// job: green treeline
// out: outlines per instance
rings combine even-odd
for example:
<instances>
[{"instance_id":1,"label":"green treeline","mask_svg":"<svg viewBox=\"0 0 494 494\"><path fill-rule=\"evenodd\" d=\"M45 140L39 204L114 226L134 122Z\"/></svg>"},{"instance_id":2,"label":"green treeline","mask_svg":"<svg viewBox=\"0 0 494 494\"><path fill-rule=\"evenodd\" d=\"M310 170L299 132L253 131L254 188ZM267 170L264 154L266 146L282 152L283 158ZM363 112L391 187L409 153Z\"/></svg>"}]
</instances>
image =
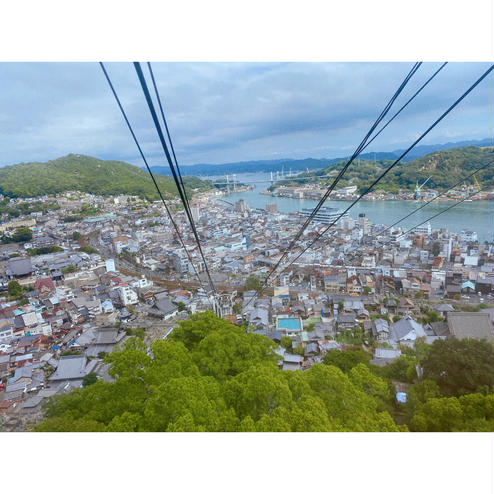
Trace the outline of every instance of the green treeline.
<instances>
[{"instance_id":1,"label":"green treeline","mask_svg":"<svg viewBox=\"0 0 494 494\"><path fill-rule=\"evenodd\" d=\"M435 367L431 365L429 378L411 386L410 401L406 406L396 405L394 398L394 389L389 378L378 376L366 359L357 354L364 350L356 350L338 361L316 364L306 371L280 371L274 343L264 336L248 333L207 311L180 323L168 339L154 342L148 350L142 340L132 336L121 349L104 357L116 382L105 383L100 380L68 394L50 398L45 406L45 420L34 429L38 431L402 431L409 430L493 430L493 394L492 379L481 390L466 386L467 394L459 397L442 395L442 384L435 381ZM484 350L475 353L469 364L482 367L485 349L492 359L492 348L486 342ZM432 345L424 359L437 353Z\"/></svg>"},{"instance_id":2,"label":"green treeline","mask_svg":"<svg viewBox=\"0 0 494 494\"><path fill-rule=\"evenodd\" d=\"M47 254L51 253L62 252L65 250L59 246L53 245L53 246L34 248L27 249L27 252L28 256L35 256Z\"/></svg>"},{"instance_id":3,"label":"green treeline","mask_svg":"<svg viewBox=\"0 0 494 494\"><path fill-rule=\"evenodd\" d=\"M140 196L149 200L158 200L159 197L148 173L138 167L122 162L101 160L87 156L70 154L70 155L46 162L23 163L0 168L0 193L9 197L33 197L56 194L71 190L75 190L98 195L127 194ZM170 198L178 196L172 177L159 176L155 177L164 196ZM210 182L193 177L184 177L184 185L191 196L195 188L201 191L208 190L211 186Z\"/></svg>"},{"instance_id":4,"label":"green treeline","mask_svg":"<svg viewBox=\"0 0 494 494\"><path fill-rule=\"evenodd\" d=\"M3 244L14 243L24 242L28 242L33 239L33 234L31 229L27 227L19 227L12 233L5 234L1 237L1 241Z\"/></svg>"},{"instance_id":5,"label":"green treeline","mask_svg":"<svg viewBox=\"0 0 494 494\"><path fill-rule=\"evenodd\" d=\"M9 204L11 198L7 197L0 201L0 216L6 214L9 218L13 218L18 217L22 215L26 215L37 212L46 212L52 210L59 210L60 206L53 202L49 203L45 203L38 201L29 202L25 202L17 204Z\"/></svg>"},{"instance_id":6,"label":"green treeline","mask_svg":"<svg viewBox=\"0 0 494 494\"><path fill-rule=\"evenodd\" d=\"M400 188L412 190L416 187L417 180L421 184L430 176L432 177L424 187L442 190L449 188L482 166L494 161L494 148L490 147L482 148L469 146L434 152L410 162L400 163L383 178L375 189L387 192L396 193ZM394 162L390 160L373 161L369 160L355 160L349 167L342 179L338 184L338 188L357 184L361 193L387 168ZM318 180L318 176L331 174L335 176L343 167L347 163L343 161L314 172L298 175L302 177L307 176L307 183L318 183L322 180L325 185L332 183L332 177ZM489 166L475 175L483 190L488 190L494 188L494 166ZM277 183L285 185L299 185L302 181L292 181L288 180ZM465 185L475 185L475 180L471 177L465 181Z\"/></svg>"}]
</instances>

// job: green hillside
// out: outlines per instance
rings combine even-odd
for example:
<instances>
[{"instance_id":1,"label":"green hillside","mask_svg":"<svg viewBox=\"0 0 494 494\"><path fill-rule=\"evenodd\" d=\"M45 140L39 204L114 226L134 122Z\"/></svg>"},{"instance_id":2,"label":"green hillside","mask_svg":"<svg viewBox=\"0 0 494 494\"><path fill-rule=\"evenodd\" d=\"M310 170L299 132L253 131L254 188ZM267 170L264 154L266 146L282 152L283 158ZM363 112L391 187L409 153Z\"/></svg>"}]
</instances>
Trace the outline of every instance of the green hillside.
<instances>
[{"instance_id":1,"label":"green hillside","mask_svg":"<svg viewBox=\"0 0 494 494\"><path fill-rule=\"evenodd\" d=\"M33 197L64 192L70 190L75 190L100 195L124 194L137 195L154 201L159 197L148 173L136 166L123 162L102 160L84 155L68 154L70 155L43 163L39 162L23 163L0 168L0 193L10 197ZM159 176L155 177L164 196L169 198L178 196L172 177ZM200 191L208 190L211 186L210 182L193 177L185 177L184 181L187 191L192 193L194 188Z\"/></svg>"},{"instance_id":2,"label":"green hillside","mask_svg":"<svg viewBox=\"0 0 494 494\"><path fill-rule=\"evenodd\" d=\"M488 147L482 148L470 146L434 152L413 161L399 164L381 181L376 189L391 192L396 192L400 189L413 189L417 181L421 183L431 176L431 178L425 187L443 190L450 187L480 167L494 161L494 147ZM350 166L337 186L339 188L350 185L358 185L360 192L366 189L385 168L389 167L394 162L385 160L375 162L358 160ZM300 175L307 177L307 182L322 183L329 185L332 181L332 177L320 179L317 176L326 175L336 175L346 162L343 161L317 171ZM494 162L492 165L476 174L478 180L483 190L489 190L494 188ZM304 182L286 180L276 184L294 185ZM474 185L473 176L464 183Z\"/></svg>"}]
</instances>

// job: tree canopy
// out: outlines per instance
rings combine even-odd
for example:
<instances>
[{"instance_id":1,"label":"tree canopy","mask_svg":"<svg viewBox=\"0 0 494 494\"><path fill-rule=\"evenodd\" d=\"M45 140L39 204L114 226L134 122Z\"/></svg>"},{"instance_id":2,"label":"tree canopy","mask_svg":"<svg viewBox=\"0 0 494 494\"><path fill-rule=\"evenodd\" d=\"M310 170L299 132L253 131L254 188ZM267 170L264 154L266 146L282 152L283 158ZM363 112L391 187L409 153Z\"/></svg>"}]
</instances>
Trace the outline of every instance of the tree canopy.
<instances>
[{"instance_id":1,"label":"tree canopy","mask_svg":"<svg viewBox=\"0 0 494 494\"><path fill-rule=\"evenodd\" d=\"M459 396L464 394L480 392L486 393L494 391L494 374L493 370L494 354L494 348L491 343L470 339L458 339L453 338L444 340L435 340L423 362L423 370L424 378L433 380L437 383L443 395L448 396Z\"/></svg>"},{"instance_id":2,"label":"tree canopy","mask_svg":"<svg viewBox=\"0 0 494 494\"><path fill-rule=\"evenodd\" d=\"M260 290L261 286L261 283L258 277L252 274L246 279L245 285L245 289L248 290Z\"/></svg>"},{"instance_id":3,"label":"tree canopy","mask_svg":"<svg viewBox=\"0 0 494 494\"><path fill-rule=\"evenodd\" d=\"M131 337L119 349L103 357L115 382L105 382L90 375L83 387L68 394L49 398L44 406L45 420L34 428L39 431L287 431L428 431L494 431L494 396L492 389L492 347L488 343L469 340L438 340L432 346L418 340L417 348L408 350L391 364L382 368L369 364L370 354L358 347L330 351L322 363L314 364L306 371L281 371L275 344L267 337L247 332L210 312L192 314L190 319L180 322L166 340L157 340L148 347L140 337ZM410 382L405 405L395 402L395 381ZM423 365L424 378L419 378L414 370Z\"/></svg>"},{"instance_id":4,"label":"tree canopy","mask_svg":"<svg viewBox=\"0 0 494 494\"><path fill-rule=\"evenodd\" d=\"M381 405L382 400L392 400L387 382L373 374L365 364L355 365L347 375L333 365L315 364L307 372L279 370L272 340L262 336L248 333L209 312L192 315L190 320L182 321L167 339L154 342L149 348L139 338L129 338L121 349L105 356L105 361L110 364L109 374L116 380L110 383L99 380L65 395L50 398L45 406L45 420L34 429L40 431L333 431L399 431L407 428L396 424L391 416Z\"/></svg>"}]
</instances>

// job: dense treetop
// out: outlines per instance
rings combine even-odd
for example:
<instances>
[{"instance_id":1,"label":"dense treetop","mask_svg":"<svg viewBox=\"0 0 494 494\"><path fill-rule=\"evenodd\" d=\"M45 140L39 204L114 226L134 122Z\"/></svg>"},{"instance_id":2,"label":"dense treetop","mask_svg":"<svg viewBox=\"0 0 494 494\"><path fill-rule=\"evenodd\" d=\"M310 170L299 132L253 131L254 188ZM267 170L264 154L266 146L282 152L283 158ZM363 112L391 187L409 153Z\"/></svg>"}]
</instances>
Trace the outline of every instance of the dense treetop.
<instances>
[{"instance_id":1,"label":"dense treetop","mask_svg":"<svg viewBox=\"0 0 494 494\"><path fill-rule=\"evenodd\" d=\"M133 337L126 341L122 348L106 356L114 382L88 380L83 387L65 395L50 398L45 405L45 420L34 429L40 431L369 431L486 431L494 429L494 416L492 386L470 388L460 381L464 367L455 368L454 362L458 349L450 345L427 345L422 342L395 365L384 370L369 364L369 356L364 350L354 347L346 351L331 350L322 363L313 365L306 371L283 371L279 369L275 343L266 337L250 333L218 317L211 311L192 315L190 319L181 322L167 340L157 340L148 348L140 339ZM484 364L486 352L492 351L492 344L467 341L462 349L472 355L469 361L469 370L481 384L487 379L485 374L492 371L492 362L487 370ZM450 386L460 386L462 392L454 396L443 395L442 389L448 390L441 370L435 375L437 356L442 355ZM398 378L411 383L406 405L396 404L394 382ZM428 379L419 380L414 370L417 363L422 363L428 374Z\"/></svg>"},{"instance_id":2,"label":"dense treetop","mask_svg":"<svg viewBox=\"0 0 494 494\"><path fill-rule=\"evenodd\" d=\"M33 197L61 193L71 190L76 190L97 195L127 194L132 195L137 195L153 200L159 199L158 195L148 173L134 165L117 161L107 161L83 155L71 154L48 162L23 163L0 168L0 193L10 197ZM156 180L165 197L177 197L176 187L171 177L155 176ZM206 190L210 188L209 182L193 177L184 177L184 183L191 194L193 189Z\"/></svg>"},{"instance_id":3,"label":"dense treetop","mask_svg":"<svg viewBox=\"0 0 494 494\"><path fill-rule=\"evenodd\" d=\"M279 369L273 343L266 337L247 333L242 329L216 317L212 312L206 312L181 323L170 339L153 342L148 352L143 342L135 338L128 339L122 350L113 352L105 358L111 364L110 373L117 380L112 383L98 382L50 400L46 410L46 420L36 428L41 431L319 431L395 431L402 430L380 403L382 399L391 400L387 382L372 374L367 366L359 364L346 374L336 367L318 363L306 372L284 372Z\"/></svg>"}]
</instances>

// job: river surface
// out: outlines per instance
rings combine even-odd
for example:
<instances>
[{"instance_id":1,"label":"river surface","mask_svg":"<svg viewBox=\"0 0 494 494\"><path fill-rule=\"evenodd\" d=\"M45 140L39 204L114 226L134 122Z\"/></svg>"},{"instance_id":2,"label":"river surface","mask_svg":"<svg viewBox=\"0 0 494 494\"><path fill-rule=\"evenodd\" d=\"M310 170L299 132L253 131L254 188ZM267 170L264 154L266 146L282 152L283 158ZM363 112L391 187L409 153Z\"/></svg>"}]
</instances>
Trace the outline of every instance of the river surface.
<instances>
[{"instance_id":1,"label":"river surface","mask_svg":"<svg viewBox=\"0 0 494 494\"><path fill-rule=\"evenodd\" d=\"M430 221L432 229L446 228L452 232L458 233L465 229L473 230L477 233L479 241L494 241L494 201L485 201L464 202L445 213ZM287 213L298 211L304 208L313 208L317 204L316 200L275 197L259 193L270 186L270 174L266 173L236 174L236 181L246 183L253 182L254 189L249 191L232 193L224 196L227 201L234 202L243 198L251 208L265 208L267 204L277 204L278 211ZM354 218L358 218L359 213L364 213L372 223L390 225L415 209L421 204L411 201L366 201L362 200L349 210L349 215ZM451 205L454 201L444 201L438 200L425 207L397 225L406 228L411 228ZM346 201L335 201L327 200L325 206L344 209L352 202ZM213 177L205 177L217 182L225 182L224 177L215 176Z\"/></svg>"}]
</instances>

